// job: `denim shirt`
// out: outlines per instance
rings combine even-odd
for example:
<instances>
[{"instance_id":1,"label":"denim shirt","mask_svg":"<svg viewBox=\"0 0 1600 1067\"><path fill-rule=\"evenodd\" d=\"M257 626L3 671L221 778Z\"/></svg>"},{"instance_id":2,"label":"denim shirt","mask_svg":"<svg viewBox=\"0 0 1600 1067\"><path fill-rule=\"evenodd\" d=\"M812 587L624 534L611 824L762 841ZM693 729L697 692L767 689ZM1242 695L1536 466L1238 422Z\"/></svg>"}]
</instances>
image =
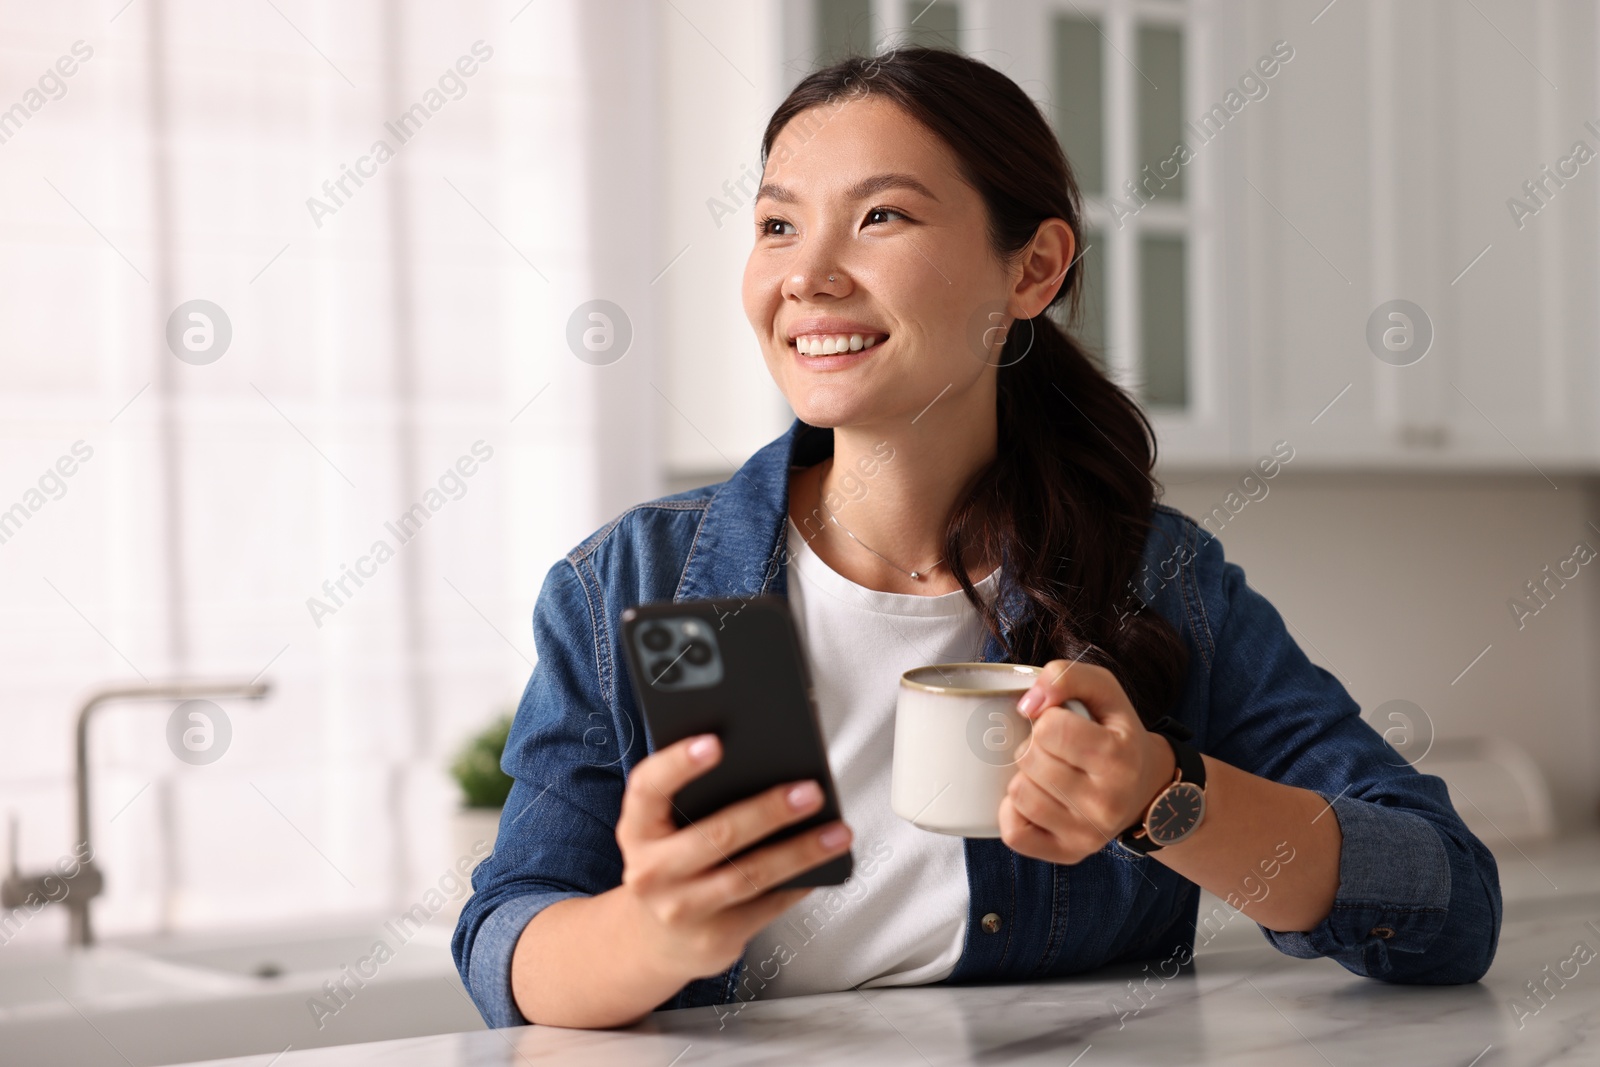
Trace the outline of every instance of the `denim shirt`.
<instances>
[{"instance_id":1,"label":"denim shirt","mask_svg":"<svg viewBox=\"0 0 1600 1067\"><path fill-rule=\"evenodd\" d=\"M547 905L568 897L598 894L619 885L624 864L614 835L627 773L649 747L620 647L620 611L633 604L663 600L787 593L785 558L789 467L811 465L832 452L833 434L796 419L784 434L761 449L726 481L630 507L550 567L532 613L537 659L513 722L501 765L514 780L493 851L477 868L451 946L463 982L490 1027L524 1024L509 987L512 953L526 924ZM1441 984L1475 981L1487 971L1497 944L1503 910L1496 861L1456 815L1441 778L1416 772L1359 714L1359 707L1333 675L1308 661L1273 606L1247 584L1241 567L1225 560L1218 540L1176 509L1157 504L1137 581L1135 609L1159 611L1187 643L1191 661L1174 716L1194 731L1193 746L1233 767L1322 794L1342 834L1338 888L1330 915L1308 932L1262 932L1273 946L1292 957L1330 957L1355 974L1391 982ZM1075 864L1063 865L1019 855L997 838L964 840L970 903L963 951L947 983L1026 981L1079 973L1116 962L1187 959L1196 941L1199 889L1160 862L1111 845ZM762 979L749 953L721 973L692 980L656 1008L741 1004L754 998ZM1021 592L1002 582L1002 630L1008 634L1027 606ZM996 663L1005 657L991 634L982 657ZM1232 914L1207 916L1208 933ZM1264 880L1274 857L1262 857Z\"/></svg>"}]
</instances>

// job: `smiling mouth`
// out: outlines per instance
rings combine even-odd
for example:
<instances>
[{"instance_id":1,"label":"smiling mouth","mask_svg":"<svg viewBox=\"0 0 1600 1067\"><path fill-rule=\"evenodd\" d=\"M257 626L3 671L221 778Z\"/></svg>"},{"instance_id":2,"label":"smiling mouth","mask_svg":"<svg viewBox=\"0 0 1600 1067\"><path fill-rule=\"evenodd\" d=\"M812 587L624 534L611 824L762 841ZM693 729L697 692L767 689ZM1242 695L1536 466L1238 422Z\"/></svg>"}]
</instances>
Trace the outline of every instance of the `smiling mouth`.
<instances>
[{"instance_id":1,"label":"smiling mouth","mask_svg":"<svg viewBox=\"0 0 1600 1067\"><path fill-rule=\"evenodd\" d=\"M888 339L889 334L864 334L836 335L804 335L789 342L789 347L805 358L855 354L876 348Z\"/></svg>"}]
</instances>

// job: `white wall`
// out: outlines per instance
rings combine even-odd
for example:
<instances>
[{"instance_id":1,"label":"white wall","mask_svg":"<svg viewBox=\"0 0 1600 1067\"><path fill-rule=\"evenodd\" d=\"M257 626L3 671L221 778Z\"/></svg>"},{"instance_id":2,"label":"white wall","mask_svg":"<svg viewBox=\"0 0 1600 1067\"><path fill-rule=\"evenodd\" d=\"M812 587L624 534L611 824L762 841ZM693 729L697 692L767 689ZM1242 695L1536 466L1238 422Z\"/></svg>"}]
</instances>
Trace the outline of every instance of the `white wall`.
<instances>
[{"instance_id":1,"label":"white wall","mask_svg":"<svg viewBox=\"0 0 1600 1067\"><path fill-rule=\"evenodd\" d=\"M1251 586L1274 602L1309 658L1336 674L1367 714L1388 700L1407 699L1423 708L1439 738L1500 734L1527 748L1551 781L1559 821L1566 830L1593 827L1600 798L1600 692L1595 651L1600 635L1600 566L1588 565L1520 629L1506 601L1526 594L1523 584L1570 556L1579 540L1600 551L1600 536L1588 523L1600 523L1592 481L1562 476L1558 493L1536 475L1343 474L1296 471L1293 462L1266 485L1267 495L1249 503L1217 530L1226 556L1243 567ZM1170 473L1164 501L1200 519L1235 489L1244 471L1226 474ZM1453 681L1487 645L1490 650L1457 681Z\"/></svg>"}]
</instances>

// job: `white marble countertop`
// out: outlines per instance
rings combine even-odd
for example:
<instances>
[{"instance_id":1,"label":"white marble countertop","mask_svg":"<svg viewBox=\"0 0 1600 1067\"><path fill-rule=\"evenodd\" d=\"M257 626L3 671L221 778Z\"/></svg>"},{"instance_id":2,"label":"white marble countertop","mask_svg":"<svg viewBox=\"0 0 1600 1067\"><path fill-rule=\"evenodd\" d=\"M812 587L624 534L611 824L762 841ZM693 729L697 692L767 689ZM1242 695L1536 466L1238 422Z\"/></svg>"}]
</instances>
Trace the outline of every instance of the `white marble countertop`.
<instances>
[{"instance_id":1,"label":"white marble countertop","mask_svg":"<svg viewBox=\"0 0 1600 1067\"><path fill-rule=\"evenodd\" d=\"M1569 882L1560 892L1510 901L1495 963L1482 983L1452 987L1399 987L1353 976L1329 960L1297 960L1278 953L1242 918L1233 924L1248 935L1201 954L1192 971L1155 989L1143 1011L1119 1020L1119 1011L1133 1005L1126 983L1140 974L1134 967L1103 971L1087 977L1022 984L870 990L750 1002L723 1024L715 1007L658 1012L626 1030L592 1031L532 1026L211 1061L240 1067L357 1067L493 1067L581 1060L586 1064L661 1067L732 1064L871 1063L875 1066L984 1063L1072 1065L1185 1063L1247 1065L1448 1064L1458 1067L1600 1063L1600 957L1585 965L1570 962L1579 941L1600 954L1600 893L1584 892L1567 877L1582 869L1594 881L1596 869L1586 863L1562 869L1557 857L1528 855L1526 873L1532 881ZM1569 977L1548 980L1544 1002L1534 999L1527 984L1542 977L1546 966Z\"/></svg>"}]
</instances>

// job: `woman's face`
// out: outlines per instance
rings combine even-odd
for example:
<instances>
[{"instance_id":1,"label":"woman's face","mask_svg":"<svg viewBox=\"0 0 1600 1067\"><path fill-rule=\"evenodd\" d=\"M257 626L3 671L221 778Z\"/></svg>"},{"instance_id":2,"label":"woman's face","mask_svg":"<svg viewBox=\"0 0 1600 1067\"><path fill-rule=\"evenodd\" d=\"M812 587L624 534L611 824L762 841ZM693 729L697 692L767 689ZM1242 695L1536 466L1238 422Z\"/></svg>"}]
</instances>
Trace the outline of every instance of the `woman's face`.
<instances>
[{"instance_id":1,"label":"woman's face","mask_svg":"<svg viewBox=\"0 0 1600 1067\"><path fill-rule=\"evenodd\" d=\"M986 313L1008 311L1013 278L990 251L983 200L958 174L954 158L944 144L892 102L869 96L814 107L791 120L774 143L754 207L756 235L743 278L742 299L770 372L797 415L808 424L829 427L913 419L936 399L948 409L979 401L992 405L997 354L985 355L980 347ZM856 334L883 339L860 353L818 357L802 354L795 333L805 338Z\"/></svg>"}]
</instances>

